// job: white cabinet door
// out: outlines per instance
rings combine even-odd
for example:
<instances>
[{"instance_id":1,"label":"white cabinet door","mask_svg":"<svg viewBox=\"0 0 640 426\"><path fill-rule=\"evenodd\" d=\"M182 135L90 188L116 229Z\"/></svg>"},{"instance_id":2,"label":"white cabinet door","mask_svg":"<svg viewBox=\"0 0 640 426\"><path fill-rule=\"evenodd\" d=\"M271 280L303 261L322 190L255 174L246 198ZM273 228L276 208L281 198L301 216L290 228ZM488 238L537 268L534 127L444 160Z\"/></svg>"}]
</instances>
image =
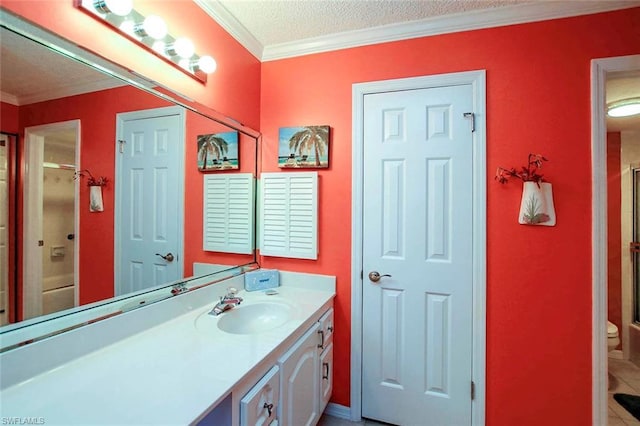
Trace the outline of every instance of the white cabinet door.
<instances>
[{"instance_id":1,"label":"white cabinet door","mask_svg":"<svg viewBox=\"0 0 640 426\"><path fill-rule=\"evenodd\" d=\"M326 407L330 399L333 387L333 343L329 343L321 354L320 359L320 413L322 413Z\"/></svg>"},{"instance_id":2,"label":"white cabinet door","mask_svg":"<svg viewBox=\"0 0 640 426\"><path fill-rule=\"evenodd\" d=\"M240 426L256 426L269 425L276 420L279 398L280 382L279 367L275 366L240 400Z\"/></svg>"},{"instance_id":3,"label":"white cabinet door","mask_svg":"<svg viewBox=\"0 0 640 426\"><path fill-rule=\"evenodd\" d=\"M281 382L281 403L278 417L280 426L296 426L315 425L320 418L319 401L319 352L318 347L319 343L318 336L319 323L315 323L293 347L279 359L278 363L282 371Z\"/></svg>"}]
</instances>

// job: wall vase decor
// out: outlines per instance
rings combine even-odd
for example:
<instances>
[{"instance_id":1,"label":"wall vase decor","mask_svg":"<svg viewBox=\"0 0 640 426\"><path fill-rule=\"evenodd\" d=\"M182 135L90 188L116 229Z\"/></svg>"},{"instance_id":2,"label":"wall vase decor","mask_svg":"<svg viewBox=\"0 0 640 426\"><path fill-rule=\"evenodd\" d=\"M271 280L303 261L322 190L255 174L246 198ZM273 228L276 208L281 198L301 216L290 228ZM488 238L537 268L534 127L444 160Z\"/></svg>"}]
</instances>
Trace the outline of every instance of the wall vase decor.
<instances>
[{"instance_id":1,"label":"wall vase decor","mask_svg":"<svg viewBox=\"0 0 640 426\"><path fill-rule=\"evenodd\" d=\"M520 224L531 225L535 225L554 226L556 221L553 199L551 183L545 182L532 182L523 182L523 191L518 220Z\"/></svg>"},{"instance_id":2,"label":"wall vase decor","mask_svg":"<svg viewBox=\"0 0 640 426\"><path fill-rule=\"evenodd\" d=\"M94 186L89 186L90 190L90 212L100 212L104 211L104 208L102 194L102 186L96 185L92 185Z\"/></svg>"},{"instance_id":3,"label":"wall vase decor","mask_svg":"<svg viewBox=\"0 0 640 426\"><path fill-rule=\"evenodd\" d=\"M104 210L102 191L102 187L106 186L109 181L108 177L101 176L95 179L93 176L87 169L75 171L74 179L79 179L86 176L87 178L87 184L89 188L90 201L89 212L103 212Z\"/></svg>"},{"instance_id":4,"label":"wall vase decor","mask_svg":"<svg viewBox=\"0 0 640 426\"><path fill-rule=\"evenodd\" d=\"M532 225L555 226L556 222L556 216L553 199L552 188L551 183L544 181L543 175L538 172L542 166L543 162L548 161L545 157L539 154L529 154L527 165L524 166L519 169L514 168L508 169L498 167L495 178L498 182L503 184L508 182L509 178L516 178L523 181L523 189L521 202L519 211L518 222L524 225Z\"/></svg>"}]
</instances>

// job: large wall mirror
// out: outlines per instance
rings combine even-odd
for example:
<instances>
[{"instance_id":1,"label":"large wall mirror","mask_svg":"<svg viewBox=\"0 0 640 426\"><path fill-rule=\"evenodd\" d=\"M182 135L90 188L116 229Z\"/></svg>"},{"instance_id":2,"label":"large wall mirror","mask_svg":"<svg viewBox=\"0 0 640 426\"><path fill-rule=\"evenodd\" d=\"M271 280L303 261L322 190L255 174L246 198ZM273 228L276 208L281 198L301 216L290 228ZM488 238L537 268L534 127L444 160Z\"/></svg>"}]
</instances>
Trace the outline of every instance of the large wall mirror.
<instances>
[{"instance_id":1,"label":"large wall mirror","mask_svg":"<svg viewBox=\"0 0 640 426\"><path fill-rule=\"evenodd\" d=\"M125 70L0 10L2 118L0 144L0 349L20 343L6 336L15 330L38 326L48 334L58 332L41 324L80 312L85 323L113 313L104 307L136 297L131 306L141 306L150 301L149 293L160 299L175 294L176 283L204 283L204 275L215 274L209 281L229 276L255 264L255 201L234 217L234 209L219 209L226 191L213 192L218 210L203 213L203 176L245 176L255 186L259 133L225 118L213 110L191 102L165 88L157 87L134 72ZM207 220L221 238L234 233L229 224L241 223L252 232L236 231L235 239L248 239L242 250L204 250L203 234ZM91 185L105 178L106 186ZM115 309L122 312L122 302Z\"/></svg>"}]
</instances>

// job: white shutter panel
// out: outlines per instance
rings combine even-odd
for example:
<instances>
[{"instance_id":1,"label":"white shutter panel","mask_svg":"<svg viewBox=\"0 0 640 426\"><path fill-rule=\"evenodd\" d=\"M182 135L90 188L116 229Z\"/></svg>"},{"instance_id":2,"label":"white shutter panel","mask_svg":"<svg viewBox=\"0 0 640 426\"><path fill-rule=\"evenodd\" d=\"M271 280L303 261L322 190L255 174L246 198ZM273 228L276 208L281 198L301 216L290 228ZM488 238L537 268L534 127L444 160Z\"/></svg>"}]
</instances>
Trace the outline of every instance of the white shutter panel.
<instances>
[{"instance_id":1,"label":"white shutter panel","mask_svg":"<svg viewBox=\"0 0 640 426\"><path fill-rule=\"evenodd\" d=\"M261 244L260 255L296 258L317 259L317 214L318 180L317 172L301 172L281 173L261 173L261 193L260 238Z\"/></svg>"},{"instance_id":2,"label":"white shutter panel","mask_svg":"<svg viewBox=\"0 0 640 426\"><path fill-rule=\"evenodd\" d=\"M253 253L254 247L254 228L253 224L254 208L254 194L253 175L249 173L235 173L233 174L212 174L204 176L204 211L203 215L204 221L203 250L208 251L247 254Z\"/></svg>"}]
</instances>

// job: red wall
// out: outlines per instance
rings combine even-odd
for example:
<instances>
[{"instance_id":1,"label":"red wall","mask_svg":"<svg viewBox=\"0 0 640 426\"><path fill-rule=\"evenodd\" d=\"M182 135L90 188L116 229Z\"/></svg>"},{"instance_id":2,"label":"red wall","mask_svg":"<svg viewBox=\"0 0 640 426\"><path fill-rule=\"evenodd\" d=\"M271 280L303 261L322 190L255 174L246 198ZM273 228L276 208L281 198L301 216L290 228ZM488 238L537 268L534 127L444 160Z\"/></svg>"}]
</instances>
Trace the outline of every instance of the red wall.
<instances>
[{"instance_id":1,"label":"red wall","mask_svg":"<svg viewBox=\"0 0 640 426\"><path fill-rule=\"evenodd\" d=\"M264 170L277 170L278 127L328 123L332 129L331 168L320 171L319 258L315 261L262 257L263 267L337 275L334 403L349 405L350 309L351 202L352 83L481 69L487 71L487 320L486 411L487 425L591 424L591 317L592 313L591 250L590 67L590 59L640 53L640 7L616 12L394 42L262 63L261 129ZM558 223L556 227L529 227L516 223L522 187L515 182L502 186L492 180L497 167L523 164L530 152L544 154L550 161L545 164L545 175L553 184Z\"/></svg>"},{"instance_id":2,"label":"red wall","mask_svg":"<svg viewBox=\"0 0 640 426\"><path fill-rule=\"evenodd\" d=\"M607 190L608 204L607 209L608 225L607 229L608 239L608 284L608 320L617 325L621 338L623 333L622 320L621 259L621 148L621 136L620 132L607 133L607 173L608 177Z\"/></svg>"},{"instance_id":3,"label":"red wall","mask_svg":"<svg viewBox=\"0 0 640 426\"><path fill-rule=\"evenodd\" d=\"M19 130L19 122L18 113L19 109L17 106L4 102L0 102L0 130L7 133L12 133L16 134Z\"/></svg>"}]
</instances>

